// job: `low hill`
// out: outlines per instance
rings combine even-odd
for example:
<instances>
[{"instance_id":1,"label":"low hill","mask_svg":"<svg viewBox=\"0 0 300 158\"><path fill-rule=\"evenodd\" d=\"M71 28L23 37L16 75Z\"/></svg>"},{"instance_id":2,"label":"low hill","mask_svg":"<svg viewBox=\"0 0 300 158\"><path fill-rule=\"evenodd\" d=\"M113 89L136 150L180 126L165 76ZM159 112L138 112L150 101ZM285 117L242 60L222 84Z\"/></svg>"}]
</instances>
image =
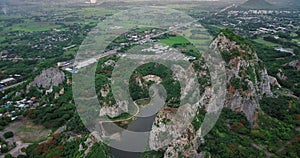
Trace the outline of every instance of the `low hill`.
<instances>
[{"instance_id":1,"label":"low hill","mask_svg":"<svg viewBox=\"0 0 300 158\"><path fill-rule=\"evenodd\" d=\"M248 0L248 1L244 3L241 5L240 6L241 8L250 9L268 9L274 7L273 5L265 0Z\"/></svg>"},{"instance_id":2,"label":"low hill","mask_svg":"<svg viewBox=\"0 0 300 158\"><path fill-rule=\"evenodd\" d=\"M269 0L270 3L273 4L278 7L283 8L299 8L300 6L299 0L283 0L285 1L281 0Z\"/></svg>"}]
</instances>

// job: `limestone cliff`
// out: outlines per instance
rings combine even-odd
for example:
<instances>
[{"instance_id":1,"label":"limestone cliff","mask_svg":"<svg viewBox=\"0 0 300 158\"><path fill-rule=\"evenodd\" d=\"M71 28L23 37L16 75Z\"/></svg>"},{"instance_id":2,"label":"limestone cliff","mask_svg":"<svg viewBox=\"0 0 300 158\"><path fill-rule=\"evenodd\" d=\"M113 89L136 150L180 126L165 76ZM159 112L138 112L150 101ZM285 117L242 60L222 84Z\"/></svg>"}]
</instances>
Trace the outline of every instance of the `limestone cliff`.
<instances>
[{"instance_id":1,"label":"limestone cliff","mask_svg":"<svg viewBox=\"0 0 300 158\"><path fill-rule=\"evenodd\" d=\"M242 111L246 116L249 121L253 123L256 110L259 108L259 104L258 99L264 95L272 96L270 83L275 84L277 83L273 77L269 76L266 70L263 66L256 53L251 47L249 43L244 39L227 30L219 34L212 42L210 46L211 49L220 54L225 61L227 91L224 106L230 108L235 111ZM199 143L195 136L202 130L189 125L188 128L182 131L178 130L182 125L173 121L169 121L174 117L176 112L181 111L180 109L168 108L163 108L158 114L151 132L149 142L149 146L151 150L166 150L164 157L177 157L186 156L184 157L202 156L196 152ZM205 88L203 95L199 101L199 105L201 105L205 108L212 96L212 88L208 83L203 88ZM200 76L207 73L203 70L197 70ZM162 138L178 138L171 141L171 143Z\"/></svg>"},{"instance_id":2,"label":"limestone cliff","mask_svg":"<svg viewBox=\"0 0 300 158\"><path fill-rule=\"evenodd\" d=\"M58 86L60 84L65 80L65 76L64 72L61 71L57 68L48 68L50 69L43 70L41 74L36 77L35 78L32 82L28 84L27 89L28 89L33 86L44 88L49 88L54 86Z\"/></svg>"},{"instance_id":3,"label":"limestone cliff","mask_svg":"<svg viewBox=\"0 0 300 158\"><path fill-rule=\"evenodd\" d=\"M249 43L243 38L238 36L227 30L220 33L211 44L211 48L220 53L226 63L227 87L228 87L226 100L225 107L228 107L235 111L240 111L244 112L247 118L250 122L254 122L254 114L256 110L259 106L257 99L264 95L272 96L270 85L270 78L266 70L262 65L260 60L257 56L256 52L252 49Z\"/></svg>"}]
</instances>

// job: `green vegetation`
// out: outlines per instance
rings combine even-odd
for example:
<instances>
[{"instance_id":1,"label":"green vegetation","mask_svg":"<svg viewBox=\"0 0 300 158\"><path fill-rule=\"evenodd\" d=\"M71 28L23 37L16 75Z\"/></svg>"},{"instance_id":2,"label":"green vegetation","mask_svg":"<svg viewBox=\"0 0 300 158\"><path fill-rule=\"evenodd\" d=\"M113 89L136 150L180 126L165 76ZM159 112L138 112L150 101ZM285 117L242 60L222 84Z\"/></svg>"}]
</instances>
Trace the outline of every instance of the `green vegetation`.
<instances>
[{"instance_id":1,"label":"green vegetation","mask_svg":"<svg viewBox=\"0 0 300 158\"><path fill-rule=\"evenodd\" d=\"M265 45L269 47L275 47L279 45L268 41L266 41L262 38L257 38L259 39L255 39L254 41L261 44Z\"/></svg>"},{"instance_id":2,"label":"green vegetation","mask_svg":"<svg viewBox=\"0 0 300 158\"><path fill-rule=\"evenodd\" d=\"M197 59L201 57L201 55L197 48L194 47L188 40L181 36L177 36L172 34L165 34L155 38L160 40L159 42L166 45L170 46L177 49L181 50L181 53L188 56L192 56L197 58Z\"/></svg>"},{"instance_id":3,"label":"green vegetation","mask_svg":"<svg viewBox=\"0 0 300 158\"><path fill-rule=\"evenodd\" d=\"M296 96L300 96L300 85L297 83L300 83L300 76L299 72L295 69L290 67L284 66L285 64L294 60L296 60L293 58L297 58L300 59L299 55L294 56L296 57L291 58L291 54L287 53L282 53L274 50L274 49L264 45L258 43L254 43L253 46L256 51L259 58L263 61L263 65L265 66L268 71L268 74L272 76L276 77L277 75L280 71L280 69L282 70L284 75L288 78L287 80L283 80L277 77L279 84L291 90Z\"/></svg>"},{"instance_id":4,"label":"green vegetation","mask_svg":"<svg viewBox=\"0 0 300 158\"><path fill-rule=\"evenodd\" d=\"M126 119L132 117L132 115L128 113L122 113L122 114L116 117L112 118L109 117L109 119L113 121L118 120Z\"/></svg>"},{"instance_id":5,"label":"green vegetation","mask_svg":"<svg viewBox=\"0 0 300 158\"><path fill-rule=\"evenodd\" d=\"M30 111L27 115L32 119L34 119L34 122L40 124L41 124L48 128L57 128L62 126L63 125L74 115L75 107L73 104L65 104L60 106L56 106L46 105L45 107L41 107L33 111Z\"/></svg>"},{"instance_id":6,"label":"green vegetation","mask_svg":"<svg viewBox=\"0 0 300 158\"><path fill-rule=\"evenodd\" d=\"M164 152L162 151L146 151L148 152L144 152L142 156L142 158L160 158L164 156Z\"/></svg>"},{"instance_id":7,"label":"green vegetation","mask_svg":"<svg viewBox=\"0 0 300 158\"><path fill-rule=\"evenodd\" d=\"M292 126L289 125L279 120L273 118L269 116L259 112L258 117L258 128L257 128L251 130L251 134L250 136L253 141L258 144L263 145L268 147L267 150L274 153L275 152L279 150L288 140L292 139L293 134L292 131Z\"/></svg>"},{"instance_id":8,"label":"green vegetation","mask_svg":"<svg viewBox=\"0 0 300 158\"><path fill-rule=\"evenodd\" d=\"M130 8L116 3L106 2L98 6L91 6L82 4L78 6L73 3L65 7L44 7L40 10L30 9L30 5L23 5L22 9L30 10L24 12L14 8L6 15L1 15L0 29L1 33L0 42L0 50L9 50L11 59L21 58L16 61L4 60L0 62L0 79L7 78L11 75L18 74L22 75L15 82L26 81L24 84L0 94L0 98L7 96L7 99L0 99L0 105L5 105L8 100L17 101L27 97L35 96L40 104L34 109L29 109L22 112L16 111L13 116L25 116L26 123L18 129L3 134L4 138L19 137L26 143L34 143L25 149L27 157L19 154L18 158L25 157L33 158L78 157L110 157L108 146L100 142L95 144L90 148L91 152L86 155L79 148L87 149L86 141L89 133L83 124L75 108L70 85L65 83L55 88L53 94L45 95L45 89L33 87L26 93L26 85L45 68L54 67L58 61L72 61L76 52L89 31L101 21L119 10ZM297 17L290 23L290 19L299 14L285 14L281 17L264 15L265 19L279 19L279 24L288 29L285 33L278 32L274 34L258 35L250 35L254 42L247 40L248 33L269 24L254 23L256 22L234 25L235 31L240 33L243 37L237 35L229 29L225 29L219 22L225 22L229 27L236 21L244 20L239 13L239 19L223 18L229 14L219 14L209 15L220 7L214 3L208 6L189 4L179 5L173 4L169 7L183 11L201 21L212 35L217 35L220 31L231 40L235 41L247 51L254 49L257 53L262 62L245 70L251 81L262 81L262 77L258 71L264 65L268 70L269 75L276 77L283 88L275 91L275 97L264 97L260 99L260 106L262 111L258 110L255 116L255 121L252 128L243 113L234 112L226 108L222 112L221 116L213 130L206 136L198 151L205 152L207 157L266 157L266 153L270 153L274 157L297 158L300 154L300 135L299 131L300 121L299 99L300 91L300 74L298 70L283 65L291 61L299 59L300 48L298 44L300 37L300 33L297 27ZM155 82L151 81L144 81L143 76L151 74L158 76L162 79L161 83L167 91L167 106L177 108L180 104L180 84L174 77L173 72L161 64L149 63L139 67L130 78L130 94L134 100L143 105L149 103L149 87ZM113 66L105 66L104 63L109 60L117 61L120 57L115 56L101 59L97 67L95 76L96 91L101 105L111 106L116 104L110 86ZM168 33L155 38L162 44L170 46L181 51L186 55L201 59L201 53L184 37ZM249 54L243 55L237 49L230 52L221 52L222 57L228 63L233 57L242 56L249 60L253 57ZM196 116L192 122L194 128L199 130L205 114L205 109L199 108ZM201 34L206 31L192 32L186 33L191 39L203 44L207 41L206 36ZM248 89L244 78L237 78L233 77L230 82L237 89ZM206 76L198 76L201 92L210 84L210 77ZM129 42L126 35L120 35L107 49L118 47L120 43ZM11 117L4 115L0 120L0 130L4 130L12 122ZM142 154L144 158L157 157L163 157L165 151L149 151ZM47 138L43 135L51 130L54 131L66 124L66 134L52 134ZM197 72L203 71L209 74L208 70L202 67L205 64L197 60L191 63ZM274 50L275 45L293 49L295 55L279 52ZM2 106L0 110L1 114L13 112L15 106L11 105L7 107ZM143 33L154 28L140 27L128 33ZM65 93L55 100L54 94L64 87ZM127 112L111 120L125 119L131 117ZM122 48L119 52L125 52L136 45L133 44ZM6 153L11 149L2 145L1 152ZM288 79L277 78L278 72L284 74ZM39 8L39 2L30 2L35 8ZM75 47L68 50L62 48L75 44ZM285 19L293 26L284 26ZM101 90L109 91L107 95L102 95ZM171 120L163 119L163 123L168 124ZM185 145L183 149L190 149L191 145ZM141 80L142 85L136 82L136 78ZM1 140L1 144L8 144L5 140ZM72 80L71 74L67 74L68 79ZM260 21L265 22L263 18L256 18ZM13 157L7 153L6 158ZM182 152L178 151L178 155L182 156ZM172 157L171 153L166 154Z\"/></svg>"},{"instance_id":9,"label":"green vegetation","mask_svg":"<svg viewBox=\"0 0 300 158\"><path fill-rule=\"evenodd\" d=\"M14 157L10 154L7 154L3 157L6 158L12 158Z\"/></svg>"},{"instance_id":10,"label":"green vegetation","mask_svg":"<svg viewBox=\"0 0 300 158\"><path fill-rule=\"evenodd\" d=\"M235 89L239 89L242 88L242 83L241 79L234 77L232 77L230 83L232 83Z\"/></svg>"},{"instance_id":11,"label":"green vegetation","mask_svg":"<svg viewBox=\"0 0 300 158\"><path fill-rule=\"evenodd\" d=\"M256 77L255 72L251 66L248 66L246 72L249 76L251 81L252 81L254 84L256 79L254 78Z\"/></svg>"},{"instance_id":12,"label":"green vegetation","mask_svg":"<svg viewBox=\"0 0 300 158\"><path fill-rule=\"evenodd\" d=\"M193 120L192 123L193 126L195 130L198 130L200 128L205 116L205 112L206 113L203 108L199 108L197 111L196 115Z\"/></svg>"},{"instance_id":13,"label":"green vegetation","mask_svg":"<svg viewBox=\"0 0 300 158\"><path fill-rule=\"evenodd\" d=\"M216 124L210 133L204 137L205 141L204 143L200 145L198 151L210 153L212 157L265 157L264 153L258 150L251 145L251 139L246 136L250 133L250 125L244 115L240 113L236 113L230 110L225 108L222 113Z\"/></svg>"},{"instance_id":14,"label":"green vegetation","mask_svg":"<svg viewBox=\"0 0 300 158\"><path fill-rule=\"evenodd\" d=\"M229 52L223 51L221 53L222 58L224 59L226 63L229 63L230 59L231 61L231 56Z\"/></svg>"},{"instance_id":15,"label":"green vegetation","mask_svg":"<svg viewBox=\"0 0 300 158\"><path fill-rule=\"evenodd\" d=\"M87 158L107 158L109 155L108 150L109 152L109 147L103 143L99 142L100 143L97 143L94 145L93 146L90 153L85 157Z\"/></svg>"},{"instance_id":16,"label":"green vegetation","mask_svg":"<svg viewBox=\"0 0 300 158\"><path fill-rule=\"evenodd\" d=\"M141 76L151 75L155 75L160 77L162 78L162 82L161 83L165 88L167 92L167 105L171 107L178 107L180 102L180 86L179 82L173 79L172 71L163 65L155 63L150 63L143 65L136 69L134 74L132 76L130 81L130 85L129 89L133 100L136 100L146 98L150 98L148 88L151 84L151 82L145 84L149 85L146 87L142 87L135 82L135 80L138 76L142 80Z\"/></svg>"},{"instance_id":17,"label":"green vegetation","mask_svg":"<svg viewBox=\"0 0 300 158\"><path fill-rule=\"evenodd\" d=\"M33 158L54 157L83 157L84 153L81 151L79 151L79 148L80 144L83 144L83 149L87 150L87 146L83 143L87 140L87 136L82 137L84 138L79 138L74 140L70 142L65 140L69 139L73 139L63 134L53 134L51 138L47 141L39 144L35 143L26 148L26 154L29 158ZM88 155L85 156L91 158L100 156L102 158L108 157L108 150L109 152L108 146L100 142L99 143L95 143L91 148L92 153L91 151Z\"/></svg>"},{"instance_id":18,"label":"green vegetation","mask_svg":"<svg viewBox=\"0 0 300 158\"><path fill-rule=\"evenodd\" d=\"M236 34L230 29L224 29L219 32L222 33L228 38L232 41L234 41L243 48L245 46L250 46L252 45L250 41Z\"/></svg>"},{"instance_id":19,"label":"green vegetation","mask_svg":"<svg viewBox=\"0 0 300 158\"><path fill-rule=\"evenodd\" d=\"M239 50L235 49L229 52L227 51L221 51L221 55L223 59L226 63L229 63L230 60L236 57L237 57L241 56L241 52L240 54Z\"/></svg>"},{"instance_id":20,"label":"green vegetation","mask_svg":"<svg viewBox=\"0 0 300 158\"><path fill-rule=\"evenodd\" d=\"M171 37L167 39L164 39L160 40L160 43L167 44L165 45L173 46L177 44L188 44L189 42L188 40L181 36L174 36L176 37Z\"/></svg>"},{"instance_id":21,"label":"green vegetation","mask_svg":"<svg viewBox=\"0 0 300 158\"><path fill-rule=\"evenodd\" d=\"M284 122L293 126L298 125L300 125L300 121L298 117L300 113L300 109L299 104L300 104L299 100L296 99L291 97L283 96L279 96L278 98L264 97L260 102L261 107L264 112L272 117Z\"/></svg>"},{"instance_id":22,"label":"green vegetation","mask_svg":"<svg viewBox=\"0 0 300 158\"><path fill-rule=\"evenodd\" d=\"M20 122L12 123L16 129L15 130L15 136L19 138L25 143L38 143L45 140L51 131L50 129L46 129L44 126L36 124L31 120L21 120Z\"/></svg>"},{"instance_id":23,"label":"green vegetation","mask_svg":"<svg viewBox=\"0 0 300 158\"><path fill-rule=\"evenodd\" d=\"M13 137L14 136L13 132L10 131L5 133L4 132L3 137L7 139Z\"/></svg>"}]
</instances>

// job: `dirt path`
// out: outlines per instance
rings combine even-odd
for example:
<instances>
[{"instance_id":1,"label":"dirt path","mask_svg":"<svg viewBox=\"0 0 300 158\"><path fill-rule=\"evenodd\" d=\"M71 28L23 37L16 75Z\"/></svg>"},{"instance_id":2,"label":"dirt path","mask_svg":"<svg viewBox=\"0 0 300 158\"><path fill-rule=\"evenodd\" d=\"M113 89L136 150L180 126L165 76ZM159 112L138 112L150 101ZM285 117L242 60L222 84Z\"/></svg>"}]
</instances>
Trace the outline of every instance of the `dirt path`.
<instances>
[{"instance_id":1,"label":"dirt path","mask_svg":"<svg viewBox=\"0 0 300 158\"><path fill-rule=\"evenodd\" d=\"M269 152L269 151L266 150L262 147L254 143L250 144L255 148L264 152L265 153L267 158L269 158L273 156L274 154Z\"/></svg>"}]
</instances>

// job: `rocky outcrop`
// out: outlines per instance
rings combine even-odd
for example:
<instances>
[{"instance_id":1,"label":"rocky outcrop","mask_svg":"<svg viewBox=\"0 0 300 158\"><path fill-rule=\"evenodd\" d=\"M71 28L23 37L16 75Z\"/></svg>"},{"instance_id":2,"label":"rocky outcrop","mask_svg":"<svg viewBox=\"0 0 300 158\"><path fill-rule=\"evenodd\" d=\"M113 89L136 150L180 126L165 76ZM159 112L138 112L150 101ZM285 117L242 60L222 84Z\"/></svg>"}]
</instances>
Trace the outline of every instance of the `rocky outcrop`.
<instances>
[{"instance_id":1,"label":"rocky outcrop","mask_svg":"<svg viewBox=\"0 0 300 158\"><path fill-rule=\"evenodd\" d=\"M271 96L273 95L271 91L271 82L270 84L271 79L267 72L268 71L264 68L263 67L262 74L262 78L263 80L261 84L261 94L266 94L267 96Z\"/></svg>"},{"instance_id":2,"label":"rocky outcrop","mask_svg":"<svg viewBox=\"0 0 300 158\"><path fill-rule=\"evenodd\" d=\"M227 79L228 91L226 99L225 106L230 108L235 111L242 111L250 122L254 122L254 116L255 110L259 108L259 104L257 98L261 97L264 94L269 96L273 95L271 91L270 82L270 78L265 68L261 67L260 61L253 49L239 37L227 37L228 35L224 33L220 33L211 44L211 48L217 51L219 51L222 56L226 62L226 71ZM237 42L231 39L237 39L242 40ZM231 34L229 36L235 36L237 35Z\"/></svg>"},{"instance_id":3,"label":"rocky outcrop","mask_svg":"<svg viewBox=\"0 0 300 158\"><path fill-rule=\"evenodd\" d=\"M276 87L281 88L281 86L278 82L276 78L272 76L269 76L269 82L271 85Z\"/></svg>"},{"instance_id":4,"label":"rocky outcrop","mask_svg":"<svg viewBox=\"0 0 300 158\"><path fill-rule=\"evenodd\" d=\"M65 76L64 72L61 71L57 68L48 68L50 69L43 70L41 74L36 77L35 78L32 82L28 84L27 89L28 89L33 86L35 86L41 88L47 89L54 86L58 86L60 84L65 80Z\"/></svg>"},{"instance_id":5,"label":"rocky outcrop","mask_svg":"<svg viewBox=\"0 0 300 158\"><path fill-rule=\"evenodd\" d=\"M108 116L112 118L114 118L122 114L123 113L127 113L129 111L128 108L128 103L129 105L128 101L119 101L121 102L117 102L116 105L112 106L103 106L100 110L99 116L102 117L107 115Z\"/></svg>"},{"instance_id":6,"label":"rocky outcrop","mask_svg":"<svg viewBox=\"0 0 300 158\"><path fill-rule=\"evenodd\" d=\"M101 140L101 139L99 135L100 134L96 132L92 132L88 137L84 143L82 145L82 142L79 146L79 151L83 151L84 149L84 153L85 157L90 151L91 153L92 148L94 144L100 142ZM85 147L85 148L83 147L84 145Z\"/></svg>"},{"instance_id":7,"label":"rocky outcrop","mask_svg":"<svg viewBox=\"0 0 300 158\"><path fill-rule=\"evenodd\" d=\"M300 60L295 60L293 61L288 63L283 66L288 66L293 68L299 71L300 69Z\"/></svg>"},{"instance_id":8,"label":"rocky outcrop","mask_svg":"<svg viewBox=\"0 0 300 158\"><path fill-rule=\"evenodd\" d=\"M280 71L276 74L277 76L280 80L287 80L288 78L281 69L277 70Z\"/></svg>"},{"instance_id":9,"label":"rocky outcrop","mask_svg":"<svg viewBox=\"0 0 300 158\"><path fill-rule=\"evenodd\" d=\"M221 32L213 41L209 47L222 55L226 63L226 77L227 89L225 107L228 107L235 111L239 111L243 112L249 121L253 123L255 120L256 111L259 107L258 97L259 98L264 95L270 96L274 95L272 93L270 84L280 87L280 86L275 78L268 75L267 71L262 65L255 51L244 41L235 42L233 39L241 40L240 36L231 38ZM165 154L164 157L205 157L205 153L197 153L198 144L206 140L199 140L196 136L201 134L202 129L196 129L187 122L184 122L192 112L188 109L183 110L181 106L177 109L171 108L163 108L158 114L156 118L149 137L149 146L151 150L164 150ZM203 87L205 90L201 98L198 103L207 110L209 110L208 104L214 99L212 89L215 89L208 84ZM182 123L177 123L174 118L178 112L188 110L188 113L183 114L180 121ZM208 72L198 69L198 75L202 76L206 76ZM187 128L183 128L183 124L187 126Z\"/></svg>"},{"instance_id":10,"label":"rocky outcrop","mask_svg":"<svg viewBox=\"0 0 300 158\"><path fill-rule=\"evenodd\" d=\"M273 96L270 84L279 85L276 78L269 76L265 68L261 66L260 61L256 53L252 50L250 46L244 43L238 43L233 40L221 32L213 41L210 47L218 53L220 53L226 62L227 93L226 96L225 106L230 108L235 111L242 111L250 122L254 122L256 110L259 108L258 98L264 95ZM205 157L205 153L197 153L196 149L200 143L196 136L201 134L202 129L196 129L187 122L185 122L188 117L192 113L190 109L184 109L180 106L179 108L164 108L158 113L151 131L149 139L149 146L151 150L162 150L166 151L164 157ZM198 103L207 110L209 110L208 104L212 101L213 97L212 87L208 84L204 88L206 89ZM187 113L183 114L180 121L182 123L177 123L175 116L182 111L189 111ZM202 76L208 72L200 70L202 71L197 70L198 75ZM188 128L183 128L185 124ZM234 39L241 39L240 38L232 38ZM206 140L199 140L202 142Z\"/></svg>"},{"instance_id":11,"label":"rocky outcrop","mask_svg":"<svg viewBox=\"0 0 300 158\"><path fill-rule=\"evenodd\" d=\"M194 109L190 106L180 106L179 108L175 108L165 107L159 111L156 118L151 131L149 139L149 146L151 150L166 150L164 157L166 158L171 157L192 157L197 154L197 150L199 143L196 135L200 135L201 129L196 130L191 124L190 117L196 113ZM198 104L196 104L196 107L204 106L208 104L211 100L213 93L211 87L207 87L204 93L201 97Z\"/></svg>"}]
</instances>

